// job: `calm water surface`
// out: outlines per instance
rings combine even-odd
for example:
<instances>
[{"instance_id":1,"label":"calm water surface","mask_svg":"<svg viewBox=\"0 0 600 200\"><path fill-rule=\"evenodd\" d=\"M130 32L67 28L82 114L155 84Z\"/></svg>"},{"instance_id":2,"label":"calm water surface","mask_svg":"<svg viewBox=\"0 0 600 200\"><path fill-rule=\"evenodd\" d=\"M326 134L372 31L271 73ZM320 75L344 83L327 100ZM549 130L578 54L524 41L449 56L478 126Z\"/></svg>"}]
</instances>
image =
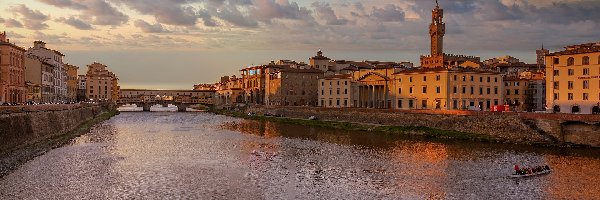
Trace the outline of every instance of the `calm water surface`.
<instances>
[{"instance_id":1,"label":"calm water surface","mask_svg":"<svg viewBox=\"0 0 600 200\"><path fill-rule=\"evenodd\" d=\"M265 122L248 121L204 113L123 113L95 128L89 133L73 140L71 144L51 151L29 162L0 180L0 199L487 199L600 199L600 152L596 150L557 150L509 145L487 144L459 141L429 140L371 133L341 131ZM507 178L514 164L548 164L555 170L547 175L521 179Z\"/></svg>"}]
</instances>

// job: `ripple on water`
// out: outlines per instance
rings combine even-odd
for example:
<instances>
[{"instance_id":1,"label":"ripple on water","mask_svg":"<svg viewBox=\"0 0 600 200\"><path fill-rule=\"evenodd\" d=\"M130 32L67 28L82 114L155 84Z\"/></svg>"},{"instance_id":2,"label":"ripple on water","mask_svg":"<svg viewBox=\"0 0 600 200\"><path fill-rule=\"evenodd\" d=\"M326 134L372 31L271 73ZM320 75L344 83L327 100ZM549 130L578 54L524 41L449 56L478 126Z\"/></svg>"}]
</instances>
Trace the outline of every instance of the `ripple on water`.
<instances>
[{"instance_id":1,"label":"ripple on water","mask_svg":"<svg viewBox=\"0 0 600 200\"><path fill-rule=\"evenodd\" d=\"M600 179L600 160L595 152L585 153L570 150L560 151L519 146L438 141L361 132L341 131L266 122L247 121L204 113L123 113L94 128L87 134L75 139L67 146L53 150L27 163L17 170L0 180L0 199L232 199L479 199L594 199L600 195L595 183ZM548 175L523 179L508 179L513 164L546 164L553 167L554 171Z\"/></svg>"}]
</instances>

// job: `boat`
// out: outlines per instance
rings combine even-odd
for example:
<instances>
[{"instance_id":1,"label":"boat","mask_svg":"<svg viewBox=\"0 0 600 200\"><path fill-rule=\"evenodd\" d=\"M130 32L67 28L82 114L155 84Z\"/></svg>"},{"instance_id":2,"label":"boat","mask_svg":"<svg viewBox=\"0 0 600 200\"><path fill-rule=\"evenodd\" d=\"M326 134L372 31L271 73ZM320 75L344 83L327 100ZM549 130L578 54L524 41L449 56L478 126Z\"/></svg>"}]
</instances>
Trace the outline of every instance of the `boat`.
<instances>
[{"instance_id":1,"label":"boat","mask_svg":"<svg viewBox=\"0 0 600 200\"><path fill-rule=\"evenodd\" d=\"M549 169L547 170L545 170L538 172L530 174L524 174L520 175L518 174L514 174L510 175L510 177L515 178L528 177L532 176L536 176L550 173L553 170Z\"/></svg>"}]
</instances>

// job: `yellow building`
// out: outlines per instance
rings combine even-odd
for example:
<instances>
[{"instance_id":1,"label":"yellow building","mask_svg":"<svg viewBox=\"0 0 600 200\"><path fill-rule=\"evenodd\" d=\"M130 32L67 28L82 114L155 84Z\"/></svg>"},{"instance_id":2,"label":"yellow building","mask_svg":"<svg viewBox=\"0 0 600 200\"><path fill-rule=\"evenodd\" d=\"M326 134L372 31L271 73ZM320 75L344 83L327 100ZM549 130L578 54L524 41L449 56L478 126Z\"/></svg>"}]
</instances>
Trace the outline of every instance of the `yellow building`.
<instances>
[{"instance_id":1,"label":"yellow building","mask_svg":"<svg viewBox=\"0 0 600 200\"><path fill-rule=\"evenodd\" d=\"M546 73L547 77L546 82L546 88L547 109L555 112L568 113L579 113L583 114L600 113L600 42L569 46L562 51L551 53L546 56Z\"/></svg>"},{"instance_id":2,"label":"yellow building","mask_svg":"<svg viewBox=\"0 0 600 200\"><path fill-rule=\"evenodd\" d=\"M67 64L65 64L64 67L67 72L67 101L71 102L75 102L77 101L78 81L78 71L79 67L73 65Z\"/></svg>"},{"instance_id":3,"label":"yellow building","mask_svg":"<svg viewBox=\"0 0 600 200\"><path fill-rule=\"evenodd\" d=\"M107 71L107 66L100 63L95 62L87 66L88 70L86 74L86 88L87 86L86 94L86 98L93 101L117 101L119 98L119 92L118 79L116 75L108 70Z\"/></svg>"},{"instance_id":4,"label":"yellow building","mask_svg":"<svg viewBox=\"0 0 600 200\"><path fill-rule=\"evenodd\" d=\"M338 75L328 76L319 80L319 93L318 100L319 98L318 106L323 107L355 107L358 103L357 99L354 97L355 93L353 89L355 88L355 83L352 78L352 74L342 74Z\"/></svg>"}]
</instances>

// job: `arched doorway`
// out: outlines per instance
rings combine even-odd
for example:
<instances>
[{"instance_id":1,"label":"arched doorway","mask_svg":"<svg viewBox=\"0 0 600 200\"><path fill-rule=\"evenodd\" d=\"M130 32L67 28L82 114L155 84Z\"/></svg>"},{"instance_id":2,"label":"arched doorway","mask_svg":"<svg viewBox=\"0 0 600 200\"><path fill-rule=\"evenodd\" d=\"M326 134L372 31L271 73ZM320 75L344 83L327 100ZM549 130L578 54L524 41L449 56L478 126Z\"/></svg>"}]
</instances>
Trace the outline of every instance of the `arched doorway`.
<instances>
[{"instance_id":1,"label":"arched doorway","mask_svg":"<svg viewBox=\"0 0 600 200\"><path fill-rule=\"evenodd\" d=\"M553 107L553 111L556 113L559 113L560 111L560 106L556 105Z\"/></svg>"},{"instance_id":2,"label":"arched doorway","mask_svg":"<svg viewBox=\"0 0 600 200\"><path fill-rule=\"evenodd\" d=\"M571 112L574 113L579 113L580 111L580 107L578 106L572 106L572 108Z\"/></svg>"}]
</instances>

